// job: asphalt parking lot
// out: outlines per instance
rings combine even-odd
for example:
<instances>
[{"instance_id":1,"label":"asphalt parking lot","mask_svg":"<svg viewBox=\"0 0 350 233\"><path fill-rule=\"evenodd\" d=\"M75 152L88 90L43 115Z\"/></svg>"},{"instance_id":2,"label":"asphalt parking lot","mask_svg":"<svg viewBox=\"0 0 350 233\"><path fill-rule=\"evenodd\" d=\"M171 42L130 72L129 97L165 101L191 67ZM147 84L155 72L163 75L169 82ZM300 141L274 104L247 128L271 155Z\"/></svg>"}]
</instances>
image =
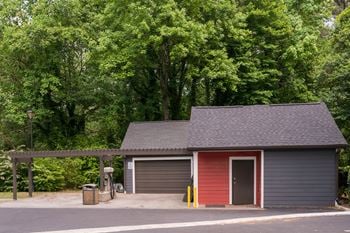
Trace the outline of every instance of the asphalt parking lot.
<instances>
[{"instance_id":1,"label":"asphalt parking lot","mask_svg":"<svg viewBox=\"0 0 350 233\"><path fill-rule=\"evenodd\" d=\"M115 200L95 205L82 205L82 193L74 193L53 193L41 195L36 195L32 198L21 199L17 201L8 200L0 202L0 233L50 232L55 231L62 233L71 231L75 233L92 232L169 232L267 232L350 232L350 214L345 216L336 216L304 218L294 218L260 221L265 217L276 217L294 214L321 213L339 213L343 212L335 208L309 209L298 208L292 209L269 209L247 208L238 209L232 208L208 208L188 209L186 203L182 201L182 195L164 195L118 194ZM249 218L249 222L240 223L233 220ZM132 227L136 227L138 231L133 231ZM203 227L203 222L209 223Z\"/></svg>"}]
</instances>

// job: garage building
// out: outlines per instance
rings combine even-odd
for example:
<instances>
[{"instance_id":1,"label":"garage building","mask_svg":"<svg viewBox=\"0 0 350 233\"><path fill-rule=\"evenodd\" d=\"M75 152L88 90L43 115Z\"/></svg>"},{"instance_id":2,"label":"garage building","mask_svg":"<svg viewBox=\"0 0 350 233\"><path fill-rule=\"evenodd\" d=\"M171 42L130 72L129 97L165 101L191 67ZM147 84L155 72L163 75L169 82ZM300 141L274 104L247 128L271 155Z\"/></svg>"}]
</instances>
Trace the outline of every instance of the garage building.
<instances>
[{"instance_id":1,"label":"garage building","mask_svg":"<svg viewBox=\"0 0 350 233\"><path fill-rule=\"evenodd\" d=\"M337 151L347 146L346 142L335 122L324 103L309 103L307 104L292 104L210 107L193 107L190 120L186 121L136 122L130 124L121 148L124 152L125 160L125 188L128 193L185 193L187 185L192 183L198 190L198 205L254 205L260 207L299 206L334 206L337 190Z\"/></svg>"}]
</instances>

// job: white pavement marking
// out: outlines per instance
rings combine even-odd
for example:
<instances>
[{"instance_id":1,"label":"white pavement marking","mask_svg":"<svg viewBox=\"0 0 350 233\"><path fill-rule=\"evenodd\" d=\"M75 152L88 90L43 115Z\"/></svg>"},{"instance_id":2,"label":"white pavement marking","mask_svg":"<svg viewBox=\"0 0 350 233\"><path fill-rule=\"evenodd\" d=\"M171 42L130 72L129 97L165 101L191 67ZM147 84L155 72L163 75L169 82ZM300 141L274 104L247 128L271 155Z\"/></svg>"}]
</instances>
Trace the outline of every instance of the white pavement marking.
<instances>
[{"instance_id":1,"label":"white pavement marking","mask_svg":"<svg viewBox=\"0 0 350 233\"><path fill-rule=\"evenodd\" d=\"M344 230L344 232L350 232L350 230Z\"/></svg>"},{"instance_id":2,"label":"white pavement marking","mask_svg":"<svg viewBox=\"0 0 350 233\"><path fill-rule=\"evenodd\" d=\"M350 211L344 211L342 212L329 212L313 213L291 214L271 216L257 217L251 217L230 219L207 221L188 222L174 223L151 224L143 225L122 226L118 226L95 228L87 228L67 230L50 231L40 232L34 232L37 233L87 233L85 232L94 233L105 233L120 232L142 230L163 229L172 228L195 227L204 226L219 225L232 224L252 222L259 222L275 220L279 220L301 218L321 217L334 216L350 216Z\"/></svg>"}]
</instances>

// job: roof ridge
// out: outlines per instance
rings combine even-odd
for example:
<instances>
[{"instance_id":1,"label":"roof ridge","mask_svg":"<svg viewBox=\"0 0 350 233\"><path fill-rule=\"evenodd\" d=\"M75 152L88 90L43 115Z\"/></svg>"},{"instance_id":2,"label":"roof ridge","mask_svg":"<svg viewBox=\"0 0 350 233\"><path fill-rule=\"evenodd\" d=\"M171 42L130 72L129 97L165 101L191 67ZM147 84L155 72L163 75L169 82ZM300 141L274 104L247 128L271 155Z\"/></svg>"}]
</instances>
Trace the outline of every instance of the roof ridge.
<instances>
[{"instance_id":1,"label":"roof ridge","mask_svg":"<svg viewBox=\"0 0 350 233\"><path fill-rule=\"evenodd\" d=\"M232 105L230 106L192 106L192 108L199 109L209 109L224 108L242 108L245 106L241 105ZM254 105L249 105L252 106Z\"/></svg>"},{"instance_id":2,"label":"roof ridge","mask_svg":"<svg viewBox=\"0 0 350 233\"><path fill-rule=\"evenodd\" d=\"M270 104L262 104L244 105L238 105L220 106L192 106L192 108L197 109L210 109L227 108L240 108L258 107L265 107L284 106L292 106L315 105L319 105L324 103L322 102L308 102L306 103L288 103Z\"/></svg>"},{"instance_id":3,"label":"roof ridge","mask_svg":"<svg viewBox=\"0 0 350 233\"><path fill-rule=\"evenodd\" d=\"M324 102L309 102L305 103L288 103L274 104L270 104L268 105L272 107L275 106L292 106L301 105L299 106L308 105L319 105L323 103Z\"/></svg>"},{"instance_id":4,"label":"roof ridge","mask_svg":"<svg viewBox=\"0 0 350 233\"><path fill-rule=\"evenodd\" d=\"M134 121L129 123L132 124L143 124L148 123L146 124L151 123L160 123L175 122L190 122L190 120L160 120L156 121Z\"/></svg>"}]
</instances>

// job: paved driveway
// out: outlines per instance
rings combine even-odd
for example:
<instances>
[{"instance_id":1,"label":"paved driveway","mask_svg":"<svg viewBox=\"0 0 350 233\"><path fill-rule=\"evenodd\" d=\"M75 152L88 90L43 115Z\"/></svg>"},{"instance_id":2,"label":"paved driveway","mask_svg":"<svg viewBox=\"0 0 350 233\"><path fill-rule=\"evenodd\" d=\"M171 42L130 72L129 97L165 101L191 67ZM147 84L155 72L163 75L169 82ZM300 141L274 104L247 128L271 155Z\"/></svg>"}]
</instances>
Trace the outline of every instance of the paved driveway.
<instances>
[{"instance_id":1,"label":"paved driveway","mask_svg":"<svg viewBox=\"0 0 350 233\"><path fill-rule=\"evenodd\" d=\"M19 233L60 231L60 233L66 233L70 230L75 229L78 233L95 232L121 232L120 228L124 228L127 231L138 228L137 232L199 232L240 232L240 228L245 232L313 232L312 229L334 229L333 233L340 232L350 229L350 215L346 216L301 218L297 222L292 219L267 221L269 220L253 222L259 218L271 217L304 212L308 210L296 209L278 209L259 211L261 210L237 210L227 209L223 210L205 209L180 209L166 210L144 209L81 209L83 208L74 209L56 208L52 209L46 208L42 209L38 208L0 208L0 233ZM297 223L300 220L304 225L313 219L322 219L305 228ZM230 221L243 218L248 218L253 219L246 223L233 223ZM329 228L331 224L338 224L338 220L340 221L341 231L335 231L337 225L332 228ZM204 221L209 221L208 225L198 224ZM278 229L282 231L268 231L268 229ZM214 221L229 221L222 224ZM257 231L261 226L266 230ZM168 228L171 223L175 225ZM162 225L166 227L159 227L158 224ZM151 223L152 227L147 227ZM288 223L288 227L283 225ZM141 226L146 224L146 228ZM318 212L321 210L313 210ZM99 230L95 228L103 228Z\"/></svg>"},{"instance_id":2,"label":"paved driveway","mask_svg":"<svg viewBox=\"0 0 350 233\"><path fill-rule=\"evenodd\" d=\"M16 201L11 200L5 201L0 203L0 208L135 208L158 209L182 209L187 208L187 204L182 201L183 195L181 194L116 194L116 199L106 202L102 202L98 205L82 205L82 194L77 192L72 193L68 193L51 193L36 195L32 198L20 199Z\"/></svg>"},{"instance_id":3,"label":"paved driveway","mask_svg":"<svg viewBox=\"0 0 350 233\"><path fill-rule=\"evenodd\" d=\"M52 208L50 209L59 208L63 208L67 209L72 208L76 209L80 208L91 209L89 208L100 209L175 209L187 209L187 203L182 201L183 199L183 194L123 194L117 193L115 199L107 202L101 202L97 205L82 205L82 192L59 192L55 193L49 192L51 193L46 193L34 194L34 197L20 199L16 201L10 200L2 200L0 203L0 208ZM260 211L265 211L262 209L250 206L237 207L232 207L234 206L226 208L206 208L202 207L198 209L218 209L224 211L242 210L253 211L253 210ZM305 212L312 211L310 212L325 211L335 211L334 207L326 209L289 209L288 212Z\"/></svg>"},{"instance_id":4,"label":"paved driveway","mask_svg":"<svg viewBox=\"0 0 350 233\"><path fill-rule=\"evenodd\" d=\"M201 225L196 222L209 221L223 221L242 218L263 218L269 216L276 216L289 214L313 212L326 212L333 211L339 213L334 209L269 209L265 210L257 209L249 209L239 210L230 208L218 209L205 208L199 209L187 208L186 203L182 202L183 195L163 194L164 195L144 194L117 194L116 199L108 202L92 206L86 206L82 205L82 197L81 193L50 193L38 195L32 198L21 199L17 201L7 201L0 203L0 233L14 233L55 231L66 232L75 228L79 233L88 232L114 232L114 229L126 228L128 232L131 230L130 226L136 226L153 224L158 225L153 229L147 227L137 232L251 232L256 228L249 226L253 223L230 223L220 224L210 222L208 226ZM347 230L350 222L350 215L346 216L334 216L320 220L314 221L314 225L308 225L308 220L305 221L308 231L294 231L297 232L307 232L315 227L319 223L324 225L330 232L330 229L338 229L336 225L334 228L329 228L329 224L325 224L326 220L339 221L343 230ZM279 231L274 232L289 232L285 225L275 220L271 224L277 224ZM158 224L163 225L174 224L177 226L165 229L160 229ZM254 223L257 227L266 227L265 222ZM105 228L112 227L112 229L104 229L100 231L94 229L99 228ZM304 230L299 224L294 229ZM291 228L293 224L286 222ZM237 230L238 231L232 231L232 227ZM182 226L188 224L187 228ZM322 219L321 216L316 219Z\"/></svg>"}]
</instances>

